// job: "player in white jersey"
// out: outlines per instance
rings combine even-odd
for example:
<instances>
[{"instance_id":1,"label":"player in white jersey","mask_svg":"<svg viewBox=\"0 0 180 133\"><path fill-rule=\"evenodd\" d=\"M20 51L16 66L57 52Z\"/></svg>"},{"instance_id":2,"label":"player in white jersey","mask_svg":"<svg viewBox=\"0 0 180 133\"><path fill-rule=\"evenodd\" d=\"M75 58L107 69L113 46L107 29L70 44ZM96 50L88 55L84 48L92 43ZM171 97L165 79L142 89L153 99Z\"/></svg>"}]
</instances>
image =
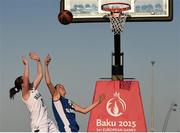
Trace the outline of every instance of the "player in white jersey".
<instances>
[{"instance_id":1,"label":"player in white jersey","mask_svg":"<svg viewBox=\"0 0 180 133\"><path fill-rule=\"evenodd\" d=\"M24 71L23 76L18 77L15 81L14 83L15 85L16 86L11 89L10 90L10 98L13 99L15 94L19 92L21 89L22 95L22 100L26 105L31 115L31 124L32 132L59 132L55 125L54 124L49 118L48 120L48 115L46 107L44 104L43 99L41 95L38 91L37 89L42 79L43 75L42 69L42 65L40 61L40 57L35 53L31 52L29 55L31 59L37 62L37 76L35 80L31 84L29 81L29 65L28 61L24 56L22 59L24 66Z\"/></svg>"}]
</instances>

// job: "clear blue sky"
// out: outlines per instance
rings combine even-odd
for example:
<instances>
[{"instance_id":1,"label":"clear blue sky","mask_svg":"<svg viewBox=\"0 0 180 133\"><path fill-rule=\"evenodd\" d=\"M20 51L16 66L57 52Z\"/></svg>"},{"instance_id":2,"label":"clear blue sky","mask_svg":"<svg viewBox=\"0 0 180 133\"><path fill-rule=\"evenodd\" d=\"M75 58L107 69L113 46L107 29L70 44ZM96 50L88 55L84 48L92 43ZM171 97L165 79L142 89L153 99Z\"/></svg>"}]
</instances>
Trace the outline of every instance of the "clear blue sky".
<instances>
[{"instance_id":1,"label":"clear blue sky","mask_svg":"<svg viewBox=\"0 0 180 133\"><path fill-rule=\"evenodd\" d=\"M14 80L17 76L22 74L23 66L21 62L21 55L28 56L29 51L35 51L41 56L42 60L46 54L50 53L52 57L52 62L50 66L50 70L52 77L53 83L62 82L67 89L67 97L81 105L86 106L92 102L95 84L96 80L103 77L111 77L111 54L113 50L113 35L109 28L109 23L73 24L66 26L61 25L58 21L57 17L59 10L59 0L0 0L0 86L1 90L0 97L0 131L18 131L30 131L30 125L29 114L25 106L22 102L19 93L12 102L8 98L8 94L9 90L13 85ZM171 103L174 101L179 105L176 112L172 112L168 126L167 131L179 131L180 123L180 60L180 8L179 10L180 0L174 0L174 20L171 22L150 22L126 23L125 31L122 34L122 48L125 54L125 77L133 77L140 81L141 91L148 128L150 125L150 100L151 78L151 68L150 60L156 60L155 69L155 128L161 132L164 119ZM40 86L40 91L44 98L48 108L49 116L53 119L50 96L43 80ZM81 131L86 131L88 119L89 115L85 115L77 114L77 120L80 125ZM31 79L35 78L36 67L35 63L31 62Z\"/></svg>"}]
</instances>

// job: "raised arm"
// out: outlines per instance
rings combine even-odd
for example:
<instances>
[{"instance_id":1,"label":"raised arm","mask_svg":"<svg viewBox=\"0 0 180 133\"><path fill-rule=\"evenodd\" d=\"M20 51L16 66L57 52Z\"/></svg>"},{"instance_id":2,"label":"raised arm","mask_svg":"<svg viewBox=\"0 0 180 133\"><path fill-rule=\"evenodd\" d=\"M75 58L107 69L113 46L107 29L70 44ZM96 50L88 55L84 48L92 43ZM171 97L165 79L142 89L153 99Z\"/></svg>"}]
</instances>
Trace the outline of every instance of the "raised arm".
<instances>
[{"instance_id":1,"label":"raised arm","mask_svg":"<svg viewBox=\"0 0 180 133\"><path fill-rule=\"evenodd\" d=\"M50 74L49 75L49 70L48 66L51 60L51 58L49 54L45 57L44 65L45 63L45 80L49 90L51 94L53 99L56 100L56 96L58 95L58 92L55 88L51 81Z\"/></svg>"},{"instance_id":2,"label":"raised arm","mask_svg":"<svg viewBox=\"0 0 180 133\"><path fill-rule=\"evenodd\" d=\"M24 57L22 57L22 61L24 65L24 70L22 78L23 80L22 92L22 96L25 100L28 99L29 95L29 65L27 59Z\"/></svg>"},{"instance_id":3,"label":"raised arm","mask_svg":"<svg viewBox=\"0 0 180 133\"><path fill-rule=\"evenodd\" d=\"M101 95L100 94L99 99L89 106L85 108L83 108L78 105L74 103L73 103L72 107L73 107L75 111L85 114L92 110L93 109L98 105L101 103L103 103L101 102L105 99L105 95Z\"/></svg>"},{"instance_id":4,"label":"raised arm","mask_svg":"<svg viewBox=\"0 0 180 133\"><path fill-rule=\"evenodd\" d=\"M36 61L37 65L37 74L36 78L33 82L33 85L35 89L37 89L43 77L43 72L42 65L40 59L40 57L38 56L39 55L34 52L30 52L29 55L32 60Z\"/></svg>"}]
</instances>

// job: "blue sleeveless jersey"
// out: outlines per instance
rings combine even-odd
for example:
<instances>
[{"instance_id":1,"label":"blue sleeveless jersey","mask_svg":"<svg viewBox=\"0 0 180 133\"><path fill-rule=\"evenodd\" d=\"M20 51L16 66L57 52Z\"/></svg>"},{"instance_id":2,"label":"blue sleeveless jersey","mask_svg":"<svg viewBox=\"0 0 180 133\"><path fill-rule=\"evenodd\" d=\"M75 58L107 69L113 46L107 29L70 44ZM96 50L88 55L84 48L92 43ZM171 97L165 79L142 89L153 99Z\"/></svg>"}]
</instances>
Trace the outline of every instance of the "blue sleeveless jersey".
<instances>
[{"instance_id":1,"label":"blue sleeveless jersey","mask_svg":"<svg viewBox=\"0 0 180 133\"><path fill-rule=\"evenodd\" d=\"M59 100L55 101L52 100L52 105L54 116L57 122L58 127L60 132L77 132L79 131L79 127L76 121L75 113L73 108L72 107L72 102L64 97L61 96Z\"/></svg>"}]
</instances>

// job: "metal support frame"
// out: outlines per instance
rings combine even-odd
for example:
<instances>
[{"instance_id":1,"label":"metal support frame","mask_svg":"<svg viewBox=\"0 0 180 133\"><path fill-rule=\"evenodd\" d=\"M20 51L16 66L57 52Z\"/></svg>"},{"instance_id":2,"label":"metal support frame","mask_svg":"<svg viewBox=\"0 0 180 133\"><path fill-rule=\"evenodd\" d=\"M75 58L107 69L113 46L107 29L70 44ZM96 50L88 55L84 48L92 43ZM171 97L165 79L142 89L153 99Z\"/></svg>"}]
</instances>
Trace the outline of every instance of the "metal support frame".
<instances>
[{"instance_id":1,"label":"metal support frame","mask_svg":"<svg viewBox=\"0 0 180 133\"><path fill-rule=\"evenodd\" d=\"M125 53L121 52L121 40L120 36L121 38L120 34L116 34L115 36L114 34L114 53L112 53L112 80L123 80L124 76L123 65L124 67L124 54Z\"/></svg>"}]
</instances>

